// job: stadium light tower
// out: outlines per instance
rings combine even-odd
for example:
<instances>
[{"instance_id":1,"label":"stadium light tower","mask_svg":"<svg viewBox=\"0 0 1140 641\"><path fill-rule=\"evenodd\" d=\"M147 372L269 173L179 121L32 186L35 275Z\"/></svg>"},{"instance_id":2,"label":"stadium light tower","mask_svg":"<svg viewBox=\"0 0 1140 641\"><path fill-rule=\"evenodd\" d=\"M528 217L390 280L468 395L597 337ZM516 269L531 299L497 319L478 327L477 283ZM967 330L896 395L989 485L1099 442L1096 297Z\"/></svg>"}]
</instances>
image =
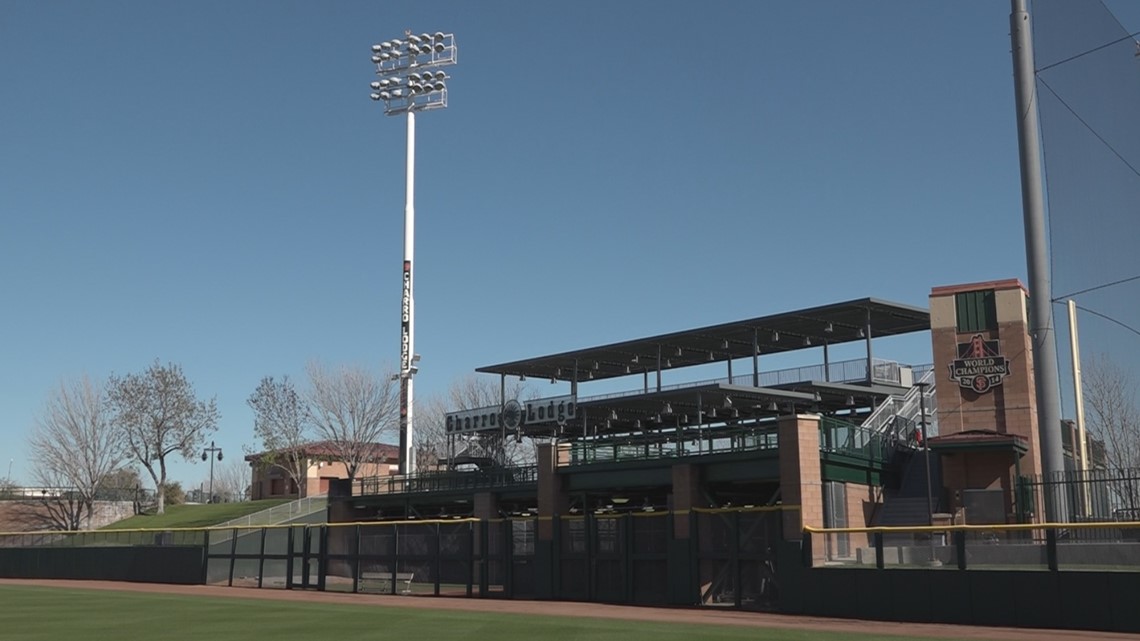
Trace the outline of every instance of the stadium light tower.
<instances>
[{"instance_id":1,"label":"stadium light tower","mask_svg":"<svg viewBox=\"0 0 1140 641\"><path fill-rule=\"evenodd\" d=\"M371 83L371 100L384 103L386 116L406 114L407 127L406 179L402 281L400 356L400 370L397 376L400 384L400 473L414 474L415 466L413 440L413 377L418 371L417 363L420 358L414 352L414 280L413 269L414 247L414 192L415 112L447 107L447 82L449 76L440 68L457 63L457 50L454 35L440 32L417 34L407 31L403 39L393 39L372 46L372 60L379 78Z\"/></svg>"}]
</instances>

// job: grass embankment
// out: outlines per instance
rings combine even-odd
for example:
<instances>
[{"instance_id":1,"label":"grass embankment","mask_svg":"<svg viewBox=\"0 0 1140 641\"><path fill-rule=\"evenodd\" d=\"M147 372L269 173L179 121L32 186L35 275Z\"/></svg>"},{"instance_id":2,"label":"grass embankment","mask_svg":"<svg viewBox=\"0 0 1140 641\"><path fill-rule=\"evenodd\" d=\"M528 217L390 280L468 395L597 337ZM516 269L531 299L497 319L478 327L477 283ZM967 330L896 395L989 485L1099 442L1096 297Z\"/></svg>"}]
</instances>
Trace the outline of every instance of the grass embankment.
<instances>
[{"instance_id":1,"label":"grass embankment","mask_svg":"<svg viewBox=\"0 0 1140 641\"><path fill-rule=\"evenodd\" d=\"M105 530L191 528L212 526L289 502L289 499L269 499L238 503L196 504L185 504L166 506L164 515L142 514L100 528Z\"/></svg>"}]
</instances>

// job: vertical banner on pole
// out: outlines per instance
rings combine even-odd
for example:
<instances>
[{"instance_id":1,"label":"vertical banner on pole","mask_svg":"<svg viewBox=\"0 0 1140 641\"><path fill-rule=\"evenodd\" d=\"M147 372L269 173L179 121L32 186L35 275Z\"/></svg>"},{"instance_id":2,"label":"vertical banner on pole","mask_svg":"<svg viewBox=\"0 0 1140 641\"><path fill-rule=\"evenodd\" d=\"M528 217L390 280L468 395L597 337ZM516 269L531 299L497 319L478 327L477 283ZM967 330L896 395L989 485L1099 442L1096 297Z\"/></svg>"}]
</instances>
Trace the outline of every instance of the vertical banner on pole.
<instances>
[{"instance_id":1,"label":"vertical banner on pole","mask_svg":"<svg viewBox=\"0 0 1140 641\"><path fill-rule=\"evenodd\" d=\"M407 474L411 471L410 458L411 444L408 437L409 384L411 362L411 307L412 285L412 265L410 260L404 260L403 265L402 297L401 314L401 340L399 389L400 399L400 415L399 438L401 473Z\"/></svg>"}]
</instances>

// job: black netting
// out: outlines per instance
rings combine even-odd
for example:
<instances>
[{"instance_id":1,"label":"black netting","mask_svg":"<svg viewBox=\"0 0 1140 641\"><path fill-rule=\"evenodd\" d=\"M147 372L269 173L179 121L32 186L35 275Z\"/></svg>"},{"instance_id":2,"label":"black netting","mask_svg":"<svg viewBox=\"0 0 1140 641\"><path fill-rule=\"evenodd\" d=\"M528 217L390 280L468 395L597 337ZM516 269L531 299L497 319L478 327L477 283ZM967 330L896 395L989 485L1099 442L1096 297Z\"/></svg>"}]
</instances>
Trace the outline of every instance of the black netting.
<instances>
[{"instance_id":1,"label":"black netting","mask_svg":"<svg viewBox=\"0 0 1140 641\"><path fill-rule=\"evenodd\" d=\"M644 604L662 604L668 602L668 565L666 559L655 559L653 560L635 560L632 564L633 575L632 579L633 589L632 598L635 603Z\"/></svg>"},{"instance_id":2,"label":"black netting","mask_svg":"<svg viewBox=\"0 0 1140 641\"><path fill-rule=\"evenodd\" d=\"M587 543L586 522L585 517L563 517L560 521L560 546L562 554L585 554L587 549Z\"/></svg>"},{"instance_id":3,"label":"black netting","mask_svg":"<svg viewBox=\"0 0 1140 641\"><path fill-rule=\"evenodd\" d=\"M727 554L731 551L732 541L735 531L732 526L732 513L724 512L696 513L699 544L699 551L702 556L708 555Z\"/></svg>"},{"instance_id":4,"label":"black netting","mask_svg":"<svg viewBox=\"0 0 1140 641\"><path fill-rule=\"evenodd\" d=\"M1133 248L1140 236L1140 121L1135 114L1140 101L1140 61L1137 42L1130 34L1137 27L1122 25L1102 1L1034 0L1032 8L1041 128L1046 175L1054 299L1073 299L1080 308L1078 314L1082 367L1088 377L1107 360L1122 370L1140 374L1140 253ZM1074 416L1074 395L1071 383L1067 312L1059 304L1055 309L1064 414ZM1109 464L1128 466L1140 464L1134 449L1118 461L1111 458L1120 451L1110 448ZM1097 416L1089 415L1089 427L1094 436L1111 426L1097 424ZM1090 392L1085 382L1086 404Z\"/></svg>"},{"instance_id":5,"label":"black netting","mask_svg":"<svg viewBox=\"0 0 1140 641\"><path fill-rule=\"evenodd\" d=\"M404 556L425 556L434 553L436 545L436 532L434 524L402 524L396 526L396 544L397 554Z\"/></svg>"},{"instance_id":6,"label":"black netting","mask_svg":"<svg viewBox=\"0 0 1140 641\"><path fill-rule=\"evenodd\" d=\"M267 530L265 536L265 546L264 550L267 555L283 555L287 554L289 549L288 544L289 529L285 528L273 528Z\"/></svg>"},{"instance_id":7,"label":"black netting","mask_svg":"<svg viewBox=\"0 0 1140 641\"><path fill-rule=\"evenodd\" d=\"M569 559L563 559L560 564L560 598L574 600L585 600L588 596L588 576L587 565L577 560Z\"/></svg>"},{"instance_id":8,"label":"black netting","mask_svg":"<svg viewBox=\"0 0 1140 641\"><path fill-rule=\"evenodd\" d=\"M670 522L668 518L656 516L638 516L633 518L632 523L634 542L634 553L666 553L670 534L669 529Z\"/></svg>"},{"instance_id":9,"label":"black netting","mask_svg":"<svg viewBox=\"0 0 1140 641\"><path fill-rule=\"evenodd\" d=\"M470 523L458 523L454 524L439 524L439 543L441 556L465 556L469 554L472 536L472 528Z\"/></svg>"},{"instance_id":10,"label":"black netting","mask_svg":"<svg viewBox=\"0 0 1140 641\"><path fill-rule=\"evenodd\" d=\"M609 602L623 602L626 597L625 592L624 559L596 559L594 563L595 573L595 600Z\"/></svg>"},{"instance_id":11,"label":"black netting","mask_svg":"<svg viewBox=\"0 0 1140 641\"><path fill-rule=\"evenodd\" d=\"M781 536L781 511L767 511L765 512L743 512L738 515L739 522L738 541L740 554L769 555L773 553Z\"/></svg>"}]
</instances>

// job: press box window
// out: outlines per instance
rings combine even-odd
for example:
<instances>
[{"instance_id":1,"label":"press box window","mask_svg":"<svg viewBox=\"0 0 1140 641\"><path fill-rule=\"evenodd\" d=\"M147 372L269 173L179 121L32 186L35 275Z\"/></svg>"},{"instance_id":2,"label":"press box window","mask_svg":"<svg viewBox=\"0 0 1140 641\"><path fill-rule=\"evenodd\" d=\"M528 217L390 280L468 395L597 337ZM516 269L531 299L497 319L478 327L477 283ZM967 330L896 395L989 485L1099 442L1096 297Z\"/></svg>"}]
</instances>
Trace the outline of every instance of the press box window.
<instances>
[{"instance_id":1,"label":"press box window","mask_svg":"<svg viewBox=\"0 0 1140 641\"><path fill-rule=\"evenodd\" d=\"M955 301L958 333L976 332L997 329L995 295L993 290L965 292L956 294Z\"/></svg>"}]
</instances>

